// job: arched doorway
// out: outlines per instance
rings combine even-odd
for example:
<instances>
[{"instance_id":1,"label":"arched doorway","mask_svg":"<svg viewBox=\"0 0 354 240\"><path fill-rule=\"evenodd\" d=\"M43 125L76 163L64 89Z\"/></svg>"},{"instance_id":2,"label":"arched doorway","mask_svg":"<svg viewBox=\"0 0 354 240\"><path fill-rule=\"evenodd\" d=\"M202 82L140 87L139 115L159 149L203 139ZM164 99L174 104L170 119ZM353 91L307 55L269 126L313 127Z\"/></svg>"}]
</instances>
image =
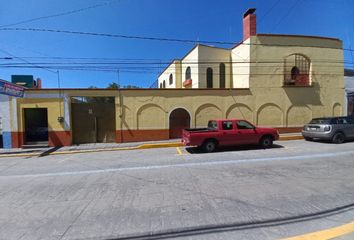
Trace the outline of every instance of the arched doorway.
<instances>
[{"instance_id":1,"label":"arched doorway","mask_svg":"<svg viewBox=\"0 0 354 240\"><path fill-rule=\"evenodd\" d=\"M179 108L172 111L169 117L169 135L170 139L176 138L180 138L182 134L182 130L186 128L190 128L190 116L188 112L184 109L183 108Z\"/></svg>"}]
</instances>

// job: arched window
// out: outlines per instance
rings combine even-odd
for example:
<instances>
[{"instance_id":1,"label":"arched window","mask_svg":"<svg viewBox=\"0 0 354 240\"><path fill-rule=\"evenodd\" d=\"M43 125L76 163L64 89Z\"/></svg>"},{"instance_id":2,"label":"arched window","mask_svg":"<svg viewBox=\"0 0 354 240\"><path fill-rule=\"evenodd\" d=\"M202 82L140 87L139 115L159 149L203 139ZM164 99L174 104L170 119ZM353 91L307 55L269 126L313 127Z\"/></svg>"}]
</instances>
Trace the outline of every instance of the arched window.
<instances>
[{"instance_id":1,"label":"arched window","mask_svg":"<svg viewBox=\"0 0 354 240\"><path fill-rule=\"evenodd\" d=\"M173 83L173 76L171 73L169 76L169 85L172 85Z\"/></svg>"},{"instance_id":2,"label":"arched window","mask_svg":"<svg viewBox=\"0 0 354 240\"><path fill-rule=\"evenodd\" d=\"M163 84L163 88L166 88L166 81L164 79Z\"/></svg>"},{"instance_id":3,"label":"arched window","mask_svg":"<svg viewBox=\"0 0 354 240\"><path fill-rule=\"evenodd\" d=\"M161 89L162 87L162 83L161 82L159 86L160 86Z\"/></svg>"},{"instance_id":4,"label":"arched window","mask_svg":"<svg viewBox=\"0 0 354 240\"><path fill-rule=\"evenodd\" d=\"M225 88L225 65L224 63L220 63L219 68L219 74L220 88Z\"/></svg>"},{"instance_id":5,"label":"arched window","mask_svg":"<svg viewBox=\"0 0 354 240\"><path fill-rule=\"evenodd\" d=\"M293 54L286 57L284 64L284 85L306 86L310 86L310 59L305 56L301 54Z\"/></svg>"},{"instance_id":6,"label":"arched window","mask_svg":"<svg viewBox=\"0 0 354 240\"><path fill-rule=\"evenodd\" d=\"M213 72L212 68L207 68L206 75L207 73L207 88L213 88Z\"/></svg>"},{"instance_id":7,"label":"arched window","mask_svg":"<svg viewBox=\"0 0 354 240\"><path fill-rule=\"evenodd\" d=\"M185 74L185 80L187 80L191 79L191 68L189 67L187 67Z\"/></svg>"}]
</instances>

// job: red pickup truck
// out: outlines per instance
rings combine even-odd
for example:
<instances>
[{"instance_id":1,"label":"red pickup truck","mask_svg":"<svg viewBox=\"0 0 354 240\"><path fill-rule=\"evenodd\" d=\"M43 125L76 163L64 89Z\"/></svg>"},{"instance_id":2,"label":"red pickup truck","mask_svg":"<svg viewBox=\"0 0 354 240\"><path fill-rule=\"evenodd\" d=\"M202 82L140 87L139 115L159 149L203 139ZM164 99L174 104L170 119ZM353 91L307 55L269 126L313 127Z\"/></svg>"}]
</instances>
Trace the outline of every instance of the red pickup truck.
<instances>
[{"instance_id":1,"label":"red pickup truck","mask_svg":"<svg viewBox=\"0 0 354 240\"><path fill-rule=\"evenodd\" d=\"M269 148L273 145L273 141L279 139L279 134L277 130L272 128L263 128L257 127L245 120L232 119L230 120L209 120L207 128L184 129L182 135L182 143L187 146L197 146L202 148L206 152L213 152L217 147L222 146L240 145L253 144L258 144L265 148Z\"/></svg>"}]
</instances>

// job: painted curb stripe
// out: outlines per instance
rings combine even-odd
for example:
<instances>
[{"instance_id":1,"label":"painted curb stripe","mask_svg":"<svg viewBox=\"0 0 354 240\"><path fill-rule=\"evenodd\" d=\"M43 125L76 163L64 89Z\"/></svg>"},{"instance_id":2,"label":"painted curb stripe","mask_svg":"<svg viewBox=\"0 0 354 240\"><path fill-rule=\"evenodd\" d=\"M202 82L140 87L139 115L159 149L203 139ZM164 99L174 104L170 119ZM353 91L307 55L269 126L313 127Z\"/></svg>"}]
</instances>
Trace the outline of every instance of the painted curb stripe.
<instances>
[{"instance_id":1,"label":"painted curb stripe","mask_svg":"<svg viewBox=\"0 0 354 240\"><path fill-rule=\"evenodd\" d=\"M327 240L354 232L354 222L353 222L340 226L324 230L306 234L289 238L283 239L286 240Z\"/></svg>"}]
</instances>

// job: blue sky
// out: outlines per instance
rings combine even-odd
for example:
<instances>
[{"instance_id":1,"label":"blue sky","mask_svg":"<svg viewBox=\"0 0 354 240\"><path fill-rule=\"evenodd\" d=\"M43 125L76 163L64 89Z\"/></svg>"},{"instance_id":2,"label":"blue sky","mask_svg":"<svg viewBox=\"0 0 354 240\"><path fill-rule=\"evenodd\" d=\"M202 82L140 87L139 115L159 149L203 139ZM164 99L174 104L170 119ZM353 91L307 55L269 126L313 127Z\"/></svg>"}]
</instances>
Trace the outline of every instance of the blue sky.
<instances>
[{"instance_id":1,"label":"blue sky","mask_svg":"<svg viewBox=\"0 0 354 240\"><path fill-rule=\"evenodd\" d=\"M342 39L345 48L354 48L354 0L261 0L257 1L237 0L207 0L203 1L179 0L60 0L13 0L9 1L1 0L2 4L0 8L0 26L14 23L24 20L65 12L98 4L109 2L107 5L68 15L40 20L11 27L58 29L65 30L169 38L215 41L239 42L242 38L242 14L249 8L253 7L257 9L257 33L294 34L324 36ZM171 59L183 57L190 48L195 44L87 36L40 32L18 31L0 31L0 79L11 80L11 75L18 74L33 75L42 79L44 87L53 88L57 87L57 74L44 69L4 68L1 64L20 63L34 67L33 62L38 62L35 66L50 62L74 64L84 60L73 59L69 60L58 59L53 61L52 57L79 58L116 58L110 62L128 61L126 59L132 62L152 62L157 63L154 68L142 69L142 65L137 69L120 68L119 75L115 70L111 72L60 70L61 87L78 88L92 86L105 87L111 82L118 82L122 85L137 85L143 87L149 87ZM345 51L345 61L351 62L346 66L354 68L353 52ZM94 63L106 62L109 60L93 59L88 61ZM21 57L8 60L2 58L12 56Z\"/></svg>"}]
</instances>

